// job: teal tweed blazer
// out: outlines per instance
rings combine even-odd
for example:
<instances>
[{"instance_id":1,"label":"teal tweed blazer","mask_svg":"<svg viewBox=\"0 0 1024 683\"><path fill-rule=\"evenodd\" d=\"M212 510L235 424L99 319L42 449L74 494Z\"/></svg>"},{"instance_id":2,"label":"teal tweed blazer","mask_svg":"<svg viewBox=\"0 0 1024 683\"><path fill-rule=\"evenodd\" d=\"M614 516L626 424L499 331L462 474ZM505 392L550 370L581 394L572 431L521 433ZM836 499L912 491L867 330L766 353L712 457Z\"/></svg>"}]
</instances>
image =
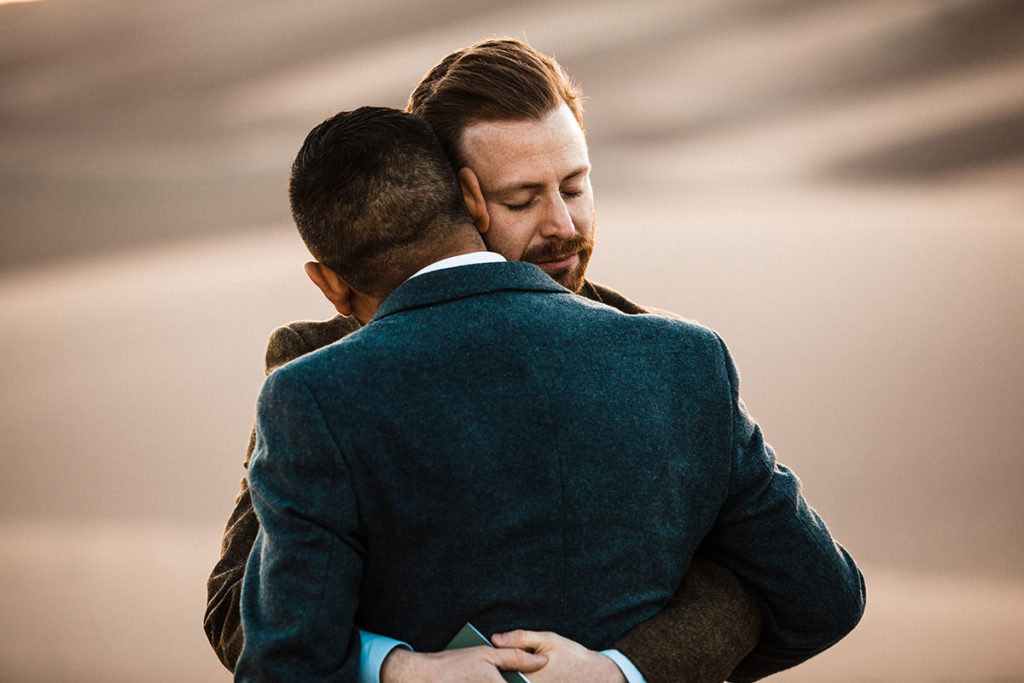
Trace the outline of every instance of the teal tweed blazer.
<instances>
[{"instance_id":1,"label":"teal tweed blazer","mask_svg":"<svg viewBox=\"0 0 1024 683\"><path fill-rule=\"evenodd\" d=\"M388 297L367 327L272 372L261 393L249 482L260 527L245 573L242 595L243 645L235 680L355 680L359 661L356 625L410 642L417 650L437 650L468 620L489 633L518 627L556 631L591 648L603 649L669 604L699 547L753 587L765 614L759 643L732 674L736 680L751 679L797 663L835 643L858 622L864 607L864 583L857 567L803 498L797 478L778 462L739 400L735 368L719 337L703 327L658 316L629 316L573 296L529 263L467 265L409 279Z\"/></svg>"}]
</instances>

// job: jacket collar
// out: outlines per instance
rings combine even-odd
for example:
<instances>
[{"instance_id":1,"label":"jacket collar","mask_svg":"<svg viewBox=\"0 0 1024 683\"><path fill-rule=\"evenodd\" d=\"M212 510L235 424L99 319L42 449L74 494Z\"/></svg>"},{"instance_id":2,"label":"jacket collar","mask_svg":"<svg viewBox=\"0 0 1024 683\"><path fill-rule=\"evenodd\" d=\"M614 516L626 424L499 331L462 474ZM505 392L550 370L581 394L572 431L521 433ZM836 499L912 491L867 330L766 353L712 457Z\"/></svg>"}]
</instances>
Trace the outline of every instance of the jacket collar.
<instances>
[{"instance_id":1,"label":"jacket collar","mask_svg":"<svg viewBox=\"0 0 1024 683\"><path fill-rule=\"evenodd\" d=\"M501 262L466 265L425 273L407 280L385 298L370 323L398 312L498 291L527 291L557 293L570 293L535 265L523 262Z\"/></svg>"}]
</instances>

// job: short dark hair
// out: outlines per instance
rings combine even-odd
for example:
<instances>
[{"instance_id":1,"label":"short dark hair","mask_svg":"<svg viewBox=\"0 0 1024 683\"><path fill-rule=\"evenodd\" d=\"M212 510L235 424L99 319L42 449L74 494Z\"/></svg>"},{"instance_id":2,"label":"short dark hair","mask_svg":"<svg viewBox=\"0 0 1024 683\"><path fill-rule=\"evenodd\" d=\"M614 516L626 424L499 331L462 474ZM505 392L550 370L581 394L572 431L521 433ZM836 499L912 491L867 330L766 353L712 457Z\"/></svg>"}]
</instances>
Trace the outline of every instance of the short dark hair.
<instances>
[{"instance_id":1,"label":"short dark hair","mask_svg":"<svg viewBox=\"0 0 1024 683\"><path fill-rule=\"evenodd\" d=\"M540 120L563 103L567 105L583 129L582 90L556 60L515 39L497 39L485 41L451 53L425 75L410 97L406 110L423 118L435 133L455 167L460 168L467 164L459 144L462 132L473 123L506 120Z\"/></svg>"},{"instance_id":2,"label":"short dark hair","mask_svg":"<svg viewBox=\"0 0 1024 683\"><path fill-rule=\"evenodd\" d=\"M329 267L358 291L375 296L386 295L412 272L408 267L439 251L453 236L455 224L472 225L455 173L433 133L421 118L398 110L379 107L363 107L350 112L342 112L316 126L306 138L292 166L289 192L292 214L302 238L315 259Z\"/></svg>"}]
</instances>

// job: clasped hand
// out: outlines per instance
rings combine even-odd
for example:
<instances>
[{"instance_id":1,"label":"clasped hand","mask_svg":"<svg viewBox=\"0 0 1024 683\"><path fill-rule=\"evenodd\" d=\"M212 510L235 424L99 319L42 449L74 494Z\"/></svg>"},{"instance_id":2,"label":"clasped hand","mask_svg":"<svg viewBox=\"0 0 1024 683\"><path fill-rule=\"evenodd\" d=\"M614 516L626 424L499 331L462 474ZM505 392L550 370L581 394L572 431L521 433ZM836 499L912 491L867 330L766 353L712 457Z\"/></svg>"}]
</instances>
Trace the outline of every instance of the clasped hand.
<instances>
[{"instance_id":1,"label":"clasped hand","mask_svg":"<svg viewBox=\"0 0 1024 683\"><path fill-rule=\"evenodd\" d=\"M381 683L452 683L503 682L499 671L518 671L528 675L532 683L625 683L625 678L616 664L608 657L554 633L517 630L492 636L495 648L483 646L432 653L420 653L398 648L392 651L384 661L381 671Z\"/></svg>"}]
</instances>

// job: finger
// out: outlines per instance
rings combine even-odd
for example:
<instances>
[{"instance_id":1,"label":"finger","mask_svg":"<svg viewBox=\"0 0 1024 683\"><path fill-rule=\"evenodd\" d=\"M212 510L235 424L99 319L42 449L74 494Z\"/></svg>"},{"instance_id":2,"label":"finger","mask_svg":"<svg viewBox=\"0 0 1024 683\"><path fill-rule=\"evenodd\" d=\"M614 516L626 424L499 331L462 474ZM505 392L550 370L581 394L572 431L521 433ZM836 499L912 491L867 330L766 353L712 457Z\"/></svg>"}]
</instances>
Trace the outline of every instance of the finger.
<instances>
[{"instance_id":1,"label":"finger","mask_svg":"<svg viewBox=\"0 0 1024 683\"><path fill-rule=\"evenodd\" d=\"M546 656L532 653L520 649L508 648L489 648L487 653L486 660L501 670L529 673L537 671L545 666L548 660Z\"/></svg>"},{"instance_id":2,"label":"finger","mask_svg":"<svg viewBox=\"0 0 1024 683\"><path fill-rule=\"evenodd\" d=\"M527 650L538 650L551 645L554 634L549 632L538 632L521 629L517 629L509 632L492 635L492 641L496 646L501 647L517 648Z\"/></svg>"}]
</instances>

